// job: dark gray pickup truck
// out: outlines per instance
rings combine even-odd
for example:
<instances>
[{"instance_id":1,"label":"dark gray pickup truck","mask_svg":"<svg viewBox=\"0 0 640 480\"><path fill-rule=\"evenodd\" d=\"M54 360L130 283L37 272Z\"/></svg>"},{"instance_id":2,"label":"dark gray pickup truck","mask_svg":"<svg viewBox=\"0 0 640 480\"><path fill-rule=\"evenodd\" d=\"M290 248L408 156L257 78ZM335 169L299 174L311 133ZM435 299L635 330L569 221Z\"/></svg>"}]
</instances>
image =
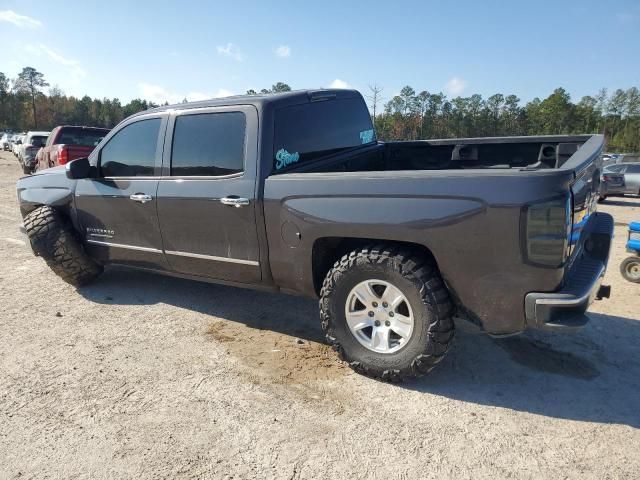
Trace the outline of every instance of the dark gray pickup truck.
<instances>
[{"instance_id":1,"label":"dark gray pickup truck","mask_svg":"<svg viewBox=\"0 0 640 480\"><path fill-rule=\"evenodd\" d=\"M152 109L126 119L107 135L89 157L18 180L17 188L24 226L34 251L65 281L79 287L99 275L105 265L118 264L194 279L320 297L320 319L328 341L354 369L375 377L394 381L428 372L443 358L454 335L454 317L470 319L492 335L509 335L531 328L573 330L587 323L586 309L594 299L608 296L608 288L602 285L614 226L611 216L596 212L603 136L559 136L377 142L367 106L358 91L316 90L271 95L234 97Z\"/></svg>"}]
</instances>

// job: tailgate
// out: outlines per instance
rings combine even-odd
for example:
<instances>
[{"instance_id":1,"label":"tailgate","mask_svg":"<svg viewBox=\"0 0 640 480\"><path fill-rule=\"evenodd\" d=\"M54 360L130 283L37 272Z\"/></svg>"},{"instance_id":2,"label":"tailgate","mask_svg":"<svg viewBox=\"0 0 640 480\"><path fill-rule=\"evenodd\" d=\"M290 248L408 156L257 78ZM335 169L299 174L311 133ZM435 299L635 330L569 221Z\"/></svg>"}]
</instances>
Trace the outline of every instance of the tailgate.
<instances>
[{"instance_id":1,"label":"tailgate","mask_svg":"<svg viewBox=\"0 0 640 480\"><path fill-rule=\"evenodd\" d=\"M91 146L87 146L71 145L67 144L65 146L67 150L69 157L69 161L80 158L87 157L91 154L95 147Z\"/></svg>"},{"instance_id":2,"label":"tailgate","mask_svg":"<svg viewBox=\"0 0 640 480\"><path fill-rule=\"evenodd\" d=\"M571 236L571 258L575 256L577 250L575 247L579 241L581 233L597 208L597 200L599 192L602 163L601 156L604 144L603 135L594 135L560 168L565 169L572 169L574 176L574 180L571 186L573 217L573 222Z\"/></svg>"}]
</instances>

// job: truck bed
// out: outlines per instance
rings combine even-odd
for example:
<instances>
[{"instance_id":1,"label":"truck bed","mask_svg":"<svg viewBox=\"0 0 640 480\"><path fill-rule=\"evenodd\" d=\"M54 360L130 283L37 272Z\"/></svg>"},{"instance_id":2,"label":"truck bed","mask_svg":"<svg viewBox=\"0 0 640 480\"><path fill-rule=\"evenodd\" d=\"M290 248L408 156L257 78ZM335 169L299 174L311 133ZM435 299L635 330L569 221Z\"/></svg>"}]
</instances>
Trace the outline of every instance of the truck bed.
<instances>
[{"instance_id":1,"label":"truck bed","mask_svg":"<svg viewBox=\"0 0 640 480\"><path fill-rule=\"evenodd\" d=\"M535 170L561 168L581 146L592 137L588 135L574 136L502 137L390 142L382 142L367 148L363 148L304 164L292 171L303 172L330 172L438 170L497 169Z\"/></svg>"},{"instance_id":2,"label":"truck bed","mask_svg":"<svg viewBox=\"0 0 640 480\"><path fill-rule=\"evenodd\" d=\"M323 279L313 278L314 262L322 262L321 246L332 238L393 240L399 238L426 247L433 255L450 290L463 301L467 313L493 334L513 332L515 319L523 319L519 329L525 329L522 300L530 291L554 291L562 286L568 267L542 268L530 264L523 258L522 235L524 207L572 193L569 203L573 208L573 251L567 265L579 254L580 230L595 210L603 136L595 136L525 137L380 143L309 163L285 173L270 176L265 180L264 195L265 219L270 248L270 265L274 280L285 289L313 294ZM297 231L301 242L289 236ZM508 296L502 287L509 284Z\"/></svg>"}]
</instances>

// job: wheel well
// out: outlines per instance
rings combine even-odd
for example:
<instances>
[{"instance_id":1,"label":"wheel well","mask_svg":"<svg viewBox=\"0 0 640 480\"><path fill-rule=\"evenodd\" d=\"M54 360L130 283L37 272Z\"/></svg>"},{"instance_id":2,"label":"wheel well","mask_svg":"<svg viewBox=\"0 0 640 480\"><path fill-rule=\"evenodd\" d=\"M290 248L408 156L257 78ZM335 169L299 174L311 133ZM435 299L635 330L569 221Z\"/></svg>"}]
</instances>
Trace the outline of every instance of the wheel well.
<instances>
[{"instance_id":1,"label":"wheel well","mask_svg":"<svg viewBox=\"0 0 640 480\"><path fill-rule=\"evenodd\" d=\"M314 242L312 253L313 280L316 293L319 294L321 288L324 280L328 272L336 262L344 255L356 249L364 247L368 245L384 243L386 245L402 246L410 249L430 260L437 266L434 255L428 248L422 245L410 242L395 241L366 238L334 237L326 237L318 239Z\"/></svg>"}]
</instances>

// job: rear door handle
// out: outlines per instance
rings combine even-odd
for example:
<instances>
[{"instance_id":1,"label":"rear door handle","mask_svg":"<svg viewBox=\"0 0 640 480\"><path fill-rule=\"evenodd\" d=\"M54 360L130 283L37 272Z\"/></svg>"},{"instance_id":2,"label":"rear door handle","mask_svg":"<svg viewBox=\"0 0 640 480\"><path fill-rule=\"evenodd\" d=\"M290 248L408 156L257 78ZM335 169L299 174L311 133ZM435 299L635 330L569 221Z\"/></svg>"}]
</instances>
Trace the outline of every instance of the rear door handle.
<instances>
[{"instance_id":1,"label":"rear door handle","mask_svg":"<svg viewBox=\"0 0 640 480\"><path fill-rule=\"evenodd\" d=\"M136 194L132 194L129 198L134 201L141 203L146 203L152 200L152 196L150 195L145 194L141 193L137 193Z\"/></svg>"},{"instance_id":2,"label":"rear door handle","mask_svg":"<svg viewBox=\"0 0 640 480\"><path fill-rule=\"evenodd\" d=\"M249 205L250 203L249 199L235 196L228 196L230 197L226 197L219 199L222 204L230 206L234 206L238 208Z\"/></svg>"}]
</instances>

